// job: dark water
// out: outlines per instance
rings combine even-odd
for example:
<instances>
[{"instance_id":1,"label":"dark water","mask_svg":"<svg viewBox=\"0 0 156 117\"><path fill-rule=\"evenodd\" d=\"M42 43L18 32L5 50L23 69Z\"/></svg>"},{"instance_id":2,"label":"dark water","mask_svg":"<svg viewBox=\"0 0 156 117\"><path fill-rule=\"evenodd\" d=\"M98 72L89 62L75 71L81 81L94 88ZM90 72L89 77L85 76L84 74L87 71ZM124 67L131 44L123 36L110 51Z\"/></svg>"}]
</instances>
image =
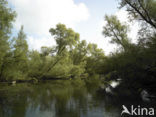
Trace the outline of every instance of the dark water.
<instances>
[{"instance_id":1,"label":"dark water","mask_svg":"<svg viewBox=\"0 0 156 117\"><path fill-rule=\"evenodd\" d=\"M122 107L121 105L126 102L122 101L125 99L118 100L108 96L98 93L96 87L92 86L87 86L82 83L83 82L74 83L71 81L49 81L51 82L47 82L36 84L16 84L15 86L1 85L0 86L0 117L120 117L121 109L122 111ZM129 103L128 99L126 103Z\"/></svg>"}]
</instances>

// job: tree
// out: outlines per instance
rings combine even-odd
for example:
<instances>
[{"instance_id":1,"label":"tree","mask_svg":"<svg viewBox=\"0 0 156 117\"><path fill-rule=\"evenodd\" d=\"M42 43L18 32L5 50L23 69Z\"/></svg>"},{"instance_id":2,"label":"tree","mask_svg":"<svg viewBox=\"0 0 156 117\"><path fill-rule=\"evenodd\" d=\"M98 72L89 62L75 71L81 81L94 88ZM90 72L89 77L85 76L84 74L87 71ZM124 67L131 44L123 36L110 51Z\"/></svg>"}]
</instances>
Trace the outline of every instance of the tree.
<instances>
[{"instance_id":1,"label":"tree","mask_svg":"<svg viewBox=\"0 0 156 117\"><path fill-rule=\"evenodd\" d=\"M63 51L63 50L67 49L68 46L71 50L72 48L79 40L79 34L75 32L70 28L65 28L67 27L63 24L58 24L57 23L56 28L51 28L50 31L51 35L55 37L54 38L56 41L57 47L56 45L57 50L57 54L60 55Z\"/></svg>"},{"instance_id":2,"label":"tree","mask_svg":"<svg viewBox=\"0 0 156 117\"><path fill-rule=\"evenodd\" d=\"M79 42L71 52L70 50L70 55L74 65L77 65L81 63L82 62L84 62L87 54L87 42L84 40L83 40Z\"/></svg>"},{"instance_id":3,"label":"tree","mask_svg":"<svg viewBox=\"0 0 156 117\"><path fill-rule=\"evenodd\" d=\"M10 53L8 53L10 50L8 39L10 38L11 31L12 27L12 23L14 20L16 15L14 11L11 10L8 6L8 4L6 0L0 0L0 15L1 13L0 20L0 80L4 80L5 78L3 76L3 72L5 64L4 62L9 55L8 54Z\"/></svg>"},{"instance_id":4,"label":"tree","mask_svg":"<svg viewBox=\"0 0 156 117\"><path fill-rule=\"evenodd\" d=\"M55 47L51 47L53 48L44 46L42 47L41 48L41 52L42 56L45 56L43 57L50 55L50 54L54 54L56 50Z\"/></svg>"},{"instance_id":5,"label":"tree","mask_svg":"<svg viewBox=\"0 0 156 117\"><path fill-rule=\"evenodd\" d=\"M155 85L156 81L155 76L156 61L155 50L156 46L155 35L155 16L154 11L155 7L154 5L156 1L152 0L121 0L121 4L120 2L121 7L125 7L129 14L129 17L130 21L137 21L135 20L141 21L140 31L139 31L138 35L139 35L138 39L139 43L135 44L130 43L129 39L127 35L128 31L128 29L126 25L121 24L119 20L117 20L116 16L105 17L106 21L106 25L104 28L103 34L106 36L111 37L111 42L115 43L120 46L123 47L124 51L118 51L112 54L106 58L103 64L103 72L105 75L105 80L109 82L113 80L117 80L119 79L121 80L120 85L116 88L119 94L124 93L129 95L134 94L139 94L141 90L147 90L155 94L154 90L156 89ZM125 89L121 91L121 89Z\"/></svg>"},{"instance_id":6,"label":"tree","mask_svg":"<svg viewBox=\"0 0 156 117\"><path fill-rule=\"evenodd\" d=\"M72 51L70 51L70 61L71 59L73 66L72 64L71 75L72 78L76 77L87 76L87 74L83 74L86 72L86 64L87 60L86 62L87 52L87 42L84 40L83 40L79 42L78 43Z\"/></svg>"},{"instance_id":7,"label":"tree","mask_svg":"<svg viewBox=\"0 0 156 117\"><path fill-rule=\"evenodd\" d=\"M154 0L121 0L120 5L121 9L122 7L126 7L126 10L129 14L129 18L132 20L129 21L138 21L138 22L140 25L140 29L138 33L138 38L139 36L138 42L140 46L144 46L145 47L148 42L151 38L156 32L156 17L155 13L156 9L156 1Z\"/></svg>"},{"instance_id":8,"label":"tree","mask_svg":"<svg viewBox=\"0 0 156 117\"><path fill-rule=\"evenodd\" d=\"M86 68L87 73L89 73L91 75L96 74L100 74L102 70L101 67L102 64L105 58L105 56L103 50L98 48L96 44L90 44L92 43L88 44L87 49L87 54L88 56L86 58L87 63Z\"/></svg>"},{"instance_id":9,"label":"tree","mask_svg":"<svg viewBox=\"0 0 156 117\"><path fill-rule=\"evenodd\" d=\"M28 69L28 45L26 39L26 35L23 30L23 26L21 26L21 28L18 34L18 37L16 38L15 39L14 49L13 54L14 62L15 66L14 64L14 69L16 69L19 74L19 76L20 78L25 75Z\"/></svg>"},{"instance_id":10,"label":"tree","mask_svg":"<svg viewBox=\"0 0 156 117\"><path fill-rule=\"evenodd\" d=\"M43 59L41 59L41 56L39 52L37 51L31 51L29 54L29 59L30 57L28 64L28 69L29 67L28 72L28 76L31 78L40 78L42 76L43 72L42 68L43 70Z\"/></svg>"},{"instance_id":11,"label":"tree","mask_svg":"<svg viewBox=\"0 0 156 117\"><path fill-rule=\"evenodd\" d=\"M127 49L129 44L130 44L130 41L127 35L128 30L128 26L126 25L121 24L119 20L118 20L116 16L106 16L108 15L105 16L106 24L103 28L103 33L105 36L106 37L111 37L111 41L109 42L114 43L120 46L125 50Z\"/></svg>"},{"instance_id":12,"label":"tree","mask_svg":"<svg viewBox=\"0 0 156 117\"><path fill-rule=\"evenodd\" d=\"M69 28L68 30L64 24L58 24L57 23L56 28L51 28L50 31L51 35L55 37L54 38L56 41L57 46L56 47L57 53L57 57L55 62L51 64L50 65L47 70L48 73L62 58L66 56L64 56L65 54L67 49L72 49L72 48L77 42L78 40L79 42L79 34L74 32L73 30Z\"/></svg>"},{"instance_id":13,"label":"tree","mask_svg":"<svg viewBox=\"0 0 156 117\"><path fill-rule=\"evenodd\" d=\"M156 1L154 0L121 0L120 4L121 8L124 7L126 7L126 9L132 17L133 18L140 21L140 20L144 21L152 26L152 27L156 29L156 14L155 16L156 6L155 8L156 4Z\"/></svg>"}]
</instances>

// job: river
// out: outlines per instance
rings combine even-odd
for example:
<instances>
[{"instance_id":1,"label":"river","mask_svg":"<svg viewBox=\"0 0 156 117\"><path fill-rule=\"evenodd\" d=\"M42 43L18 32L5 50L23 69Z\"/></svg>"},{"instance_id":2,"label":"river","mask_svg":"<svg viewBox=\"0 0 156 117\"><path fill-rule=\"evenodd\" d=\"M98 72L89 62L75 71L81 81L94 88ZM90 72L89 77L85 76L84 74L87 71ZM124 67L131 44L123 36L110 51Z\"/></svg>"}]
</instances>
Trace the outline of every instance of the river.
<instances>
[{"instance_id":1,"label":"river","mask_svg":"<svg viewBox=\"0 0 156 117\"><path fill-rule=\"evenodd\" d=\"M60 81L49 81L35 84L25 83L13 85L3 84L0 85L0 117L119 117L121 116L122 106L124 104L132 104L129 100L123 99L117 99L110 96L105 95L100 92L100 94L97 90L97 87L91 86L87 86L82 83L74 83L71 81L62 80ZM137 100L137 103L135 102L134 104L139 103Z\"/></svg>"}]
</instances>

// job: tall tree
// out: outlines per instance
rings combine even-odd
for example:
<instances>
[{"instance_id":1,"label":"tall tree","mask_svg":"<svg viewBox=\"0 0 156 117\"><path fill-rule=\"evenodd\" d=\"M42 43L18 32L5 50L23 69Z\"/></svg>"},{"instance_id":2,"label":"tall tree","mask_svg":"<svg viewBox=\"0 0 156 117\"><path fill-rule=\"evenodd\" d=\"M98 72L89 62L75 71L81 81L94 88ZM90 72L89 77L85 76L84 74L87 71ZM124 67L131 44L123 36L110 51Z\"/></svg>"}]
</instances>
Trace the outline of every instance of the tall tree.
<instances>
[{"instance_id":1,"label":"tall tree","mask_svg":"<svg viewBox=\"0 0 156 117\"><path fill-rule=\"evenodd\" d=\"M57 53L58 55L62 53L63 51L63 50L67 49L68 46L71 50L72 48L79 40L79 34L75 32L70 28L65 28L67 27L63 24L58 24L57 23L56 28L51 28L50 31L51 35L53 36L56 41L57 47Z\"/></svg>"},{"instance_id":2,"label":"tall tree","mask_svg":"<svg viewBox=\"0 0 156 117\"><path fill-rule=\"evenodd\" d=\"M121 24L119 20L118 20L116 16L107 16L106 14L105 18L106 24L103 28L103 33L105 36L106 37L111 37L111 41L109 42L114 43L120 46L121 46L125 51L130 43L130 41L127 35L128 30L128 26L124 24Z\"/></svg>"},{"instance_id":3,"label":"tall tree","mask_svg":"<svg viewBox=\"0 0 156 117\"><path fill-rule=\"evenodd\" d=\"M24 71L26 74L27 70L28 65L27 67L28 61L28 45L26 39L26 35L23 30L23 26L21 26L21 28L18 34L18 36L15 40L14 49L13 54L14 54L13 56L15 64L15 66L13 67L17 68L17 71L20 72L22 73L20 74L24 74Z\"/></svg>"},{"instance_id":4,"label":"tall tree","mask_svg":"<svg viewBox=\"0 0 156 117\"><path fill-rule=\"evenodd\" d=\"M9 47L9 43L8 40L10 37L12 27L12 23L14 20L16 15L14 11L11 10L8 6L8 4L6 0L0 0L0 80L5 79L1 77L4 77L2 76L5 64L4 61L8 55L7 55L10 49Z\"/></svg>"},{"instance_id":5,"label":"tall tree","mask_svg":"<svg viewBox=\"0 0 156 117\"><path fill-rule=\"evenodd\" d=\"M70 28L65 28L67 27L63 24L58 24L57 23L56 28L51 28L49 31L54 38L56 42L57 46L56 44L56 49L52 49L57 52L56 53L56 54L54 58L56 60L51 61L44 71L44 72L41 76L40 78L43 78L44 77L46 73L50 72L52 69L53 68L62 60L68 59L69 53L68 55L68 51L72 50L74 47L79 41L79 34L75 32ZM45 49L46 48L42 48L42 53ZM50 52L51 55L54 52ZM68 63L67 60L66 62ZM46 50L47 52L47 49Z\"/></svg>"},{"instance_id":6,"label":"tall tree","mask_svg":"<svg viewBox=\"0 0 156 117\"><path fill-rule=\"evenodd\" d=\"M156 13L155 15L156 7L156 1L154 0L120 0L122 1L120 3L121 7L126 7L126 9L132 17L132 18L136 19L140 21L140 20L144 21L149 24L156 29Z\"/></svg>"},{"instance_id":7,"label":"tall tree","mask_svg":"<svg viewBox=\"0 0 156 117\"><path fill-rule=\"evenodd\" d=\"M138 41L139 45L144 46L145 48L146 44L156 32L156 13L155 15L156 7L156 1L154 0L121 0L120 5L121 8L124 7L126 8L126 10L129 14L130 21L138 21L138 22L140 25L140 30L138 32L138 37L139 37Z\"/></svg>"}]
</instances>

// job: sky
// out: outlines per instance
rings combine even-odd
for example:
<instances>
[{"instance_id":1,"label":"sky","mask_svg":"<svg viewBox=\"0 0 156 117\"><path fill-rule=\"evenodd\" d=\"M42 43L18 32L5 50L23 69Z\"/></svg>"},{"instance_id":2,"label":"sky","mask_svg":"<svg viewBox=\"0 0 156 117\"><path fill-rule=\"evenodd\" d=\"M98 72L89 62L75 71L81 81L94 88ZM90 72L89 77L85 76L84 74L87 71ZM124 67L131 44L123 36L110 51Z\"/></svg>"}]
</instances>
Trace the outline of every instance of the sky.
<instances>
[{"instance_id":1,"label":"sky","mask_svg":"<svg viewBox=\"0 0 156 117\"><path fill-rule=\"evenodd\" d=\"M105 14L112 15L117 15L118 18L123 22L127 22L130 26L132 30L129 35L133 40L134 42L137 34L138 25L136 24L129 24L129 23L127 19L127 13L124 9L120 10L118 8L118 0L8 0L10 6L16 11L17 15L16 22L15 20L14 27L14 33L17 33L22 25L24 26L24 30L27 36L27 40L29 45L29 49L40 50L40 47L45 46L51 46L55 45L55 41L51 35L50 36L49 29L51 28L55 28L56 24L61 23L65 24L68 28L72 28L74 31L79 33L80 34L80 38L81 40L85 40L89 43L95 43L99 46L98 47L103 49L106 55L110 54L109 53L114 51L116 47L115 45L109 43L110 39L111 38L105 38L102 34L103 26L105 25L104 18Z\"/></svg>"}]
</instances>

